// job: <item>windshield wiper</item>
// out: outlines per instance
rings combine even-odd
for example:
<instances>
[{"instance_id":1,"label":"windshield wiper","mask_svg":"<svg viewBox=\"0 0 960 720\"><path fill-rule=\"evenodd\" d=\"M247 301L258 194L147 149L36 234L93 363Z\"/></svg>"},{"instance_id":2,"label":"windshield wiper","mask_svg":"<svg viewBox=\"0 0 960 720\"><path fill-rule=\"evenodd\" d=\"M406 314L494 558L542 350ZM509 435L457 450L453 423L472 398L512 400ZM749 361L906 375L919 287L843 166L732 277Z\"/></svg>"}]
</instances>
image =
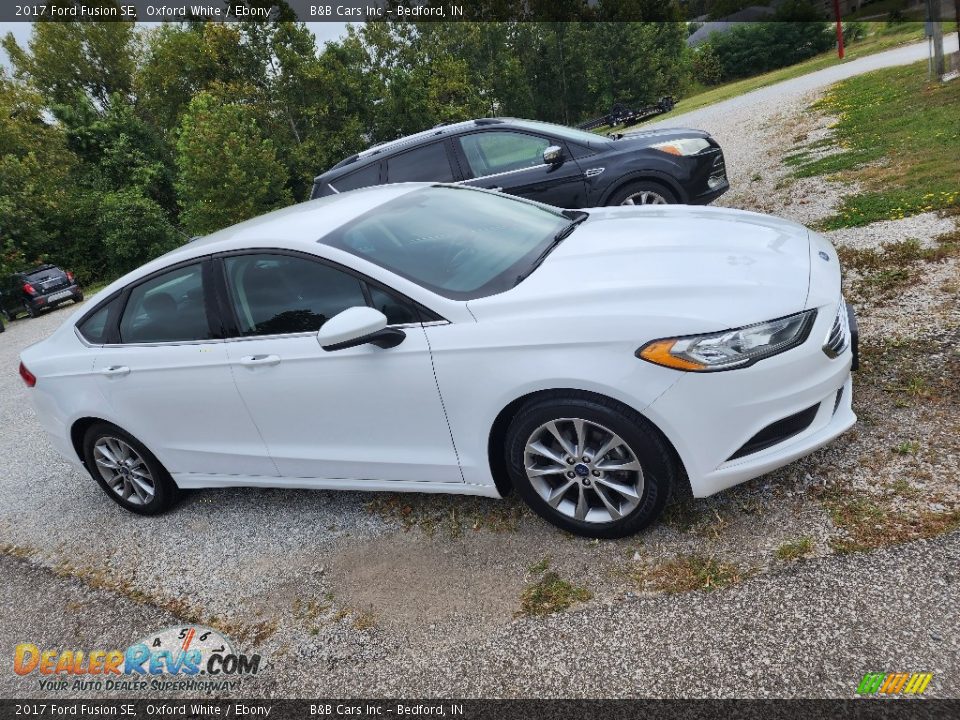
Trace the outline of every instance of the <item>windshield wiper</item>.
<instances>
[{"instance_id":1,"label":"windshield wiper","mask_svg":"<svg viewBox=\"0 0 960 720\"><path fill-rule=\"evenodd\" d=\"M515 280L514 287L524 280L537 269L551 252L576 229L576 227L588 218L589 214L585 212L573 211L565 211L562 213L567 217L573 217L572 221L555 234L551 241L537 257L526 271L520 274Z\"/></svg>"}]
</instances>

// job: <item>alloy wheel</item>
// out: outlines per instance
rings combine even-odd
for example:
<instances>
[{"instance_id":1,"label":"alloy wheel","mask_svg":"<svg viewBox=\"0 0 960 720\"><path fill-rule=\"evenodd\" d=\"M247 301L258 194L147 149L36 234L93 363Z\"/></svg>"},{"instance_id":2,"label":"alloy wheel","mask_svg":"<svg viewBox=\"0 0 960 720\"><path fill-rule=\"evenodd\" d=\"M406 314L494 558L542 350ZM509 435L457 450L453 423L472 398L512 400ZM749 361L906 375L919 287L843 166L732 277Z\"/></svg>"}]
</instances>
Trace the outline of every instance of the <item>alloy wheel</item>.
<instances>
[{"instance_id":1,"label":"alloy wheel","mask_svg":"<svg viewBox=\"0 0 960 720\"><path fill-rule=\"evenodd\" d=\"M622 201L621 205L647 205L668 204L666 199L663 195L651 190L642 190L628 196Z\"/></svg>"},{"instance_id":2,"label":"alloy wheel","mask_svg":"<svg viewBox=\"0 0 960 720\"><path fill-rule=\"evenodd\" d=\"M152 501L156 493L156 484L149 468L140 454L124 440L113 437L102 437L95 443L93 453L98 473L110 489L123 500L135 505L146 505Z\"/></svg>"},{"instance_id":3,"label":"alloy wheel","mask_svg":"<svg viewBox=\"0 0 960 720\"><path fill-rule=\"evenodd\" d=\"M552 508L564 516L586 523L608 523L620 520L631 513L639 505L644 489L644 476L642 467L636 455L622 438L601 424L578 418L563 418L544 423L530 434L524 449L524 464L526 475L535 491Z\"/></svg>"}]
</instances>

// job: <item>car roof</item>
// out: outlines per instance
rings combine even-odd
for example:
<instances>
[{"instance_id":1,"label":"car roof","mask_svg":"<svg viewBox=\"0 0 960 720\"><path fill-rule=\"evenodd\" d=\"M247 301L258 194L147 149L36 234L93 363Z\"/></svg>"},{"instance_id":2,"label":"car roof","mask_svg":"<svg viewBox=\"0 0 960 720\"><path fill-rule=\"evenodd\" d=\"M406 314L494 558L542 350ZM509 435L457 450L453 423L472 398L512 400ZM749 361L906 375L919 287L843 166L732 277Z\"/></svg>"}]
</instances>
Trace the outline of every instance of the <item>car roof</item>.
<instances>
[{"instance_id":1,"label":"car roof","mask_svg":"<svg viewBox=\"0 0 960 720\"><path fill-rule=\"evenodd\" d=\"M361 161L367 161L380 155L390 153L407 146L413 147L431 140L476 127L505 124L513 122L514 118L481 118L455 123L438 125L423 131L373 145L367 149L346 158L315 178L315 180L329 176L331 178L350 171Z\"/></svg>"},{"instance_id":2,"label":"car roof","mask_svg":"<svg viewBox=\"0 0 960 720\"><path fill-rule=\"evenodd\" d=\"M248 220L201 237L197 237L167 255L171 257L178 253L193 255L195 250L202 250L201 255L210 252L209 246L220 244L225 245L224 249L243 248L252 243L258 244L274 240L287 244L314 244L324 235L374 208L401 196L435 183L401 183L390 185L373 186L295 204Z\"/></svg>"}]
</instances>

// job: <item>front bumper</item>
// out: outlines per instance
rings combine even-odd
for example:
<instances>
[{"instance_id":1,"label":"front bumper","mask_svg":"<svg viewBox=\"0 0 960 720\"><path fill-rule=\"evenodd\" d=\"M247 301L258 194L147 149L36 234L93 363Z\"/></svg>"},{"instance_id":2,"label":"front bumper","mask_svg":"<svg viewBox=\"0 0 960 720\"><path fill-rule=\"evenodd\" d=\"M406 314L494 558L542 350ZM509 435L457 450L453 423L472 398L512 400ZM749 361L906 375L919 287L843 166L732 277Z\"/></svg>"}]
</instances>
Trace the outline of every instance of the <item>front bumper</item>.
<instances>
[{"instance_id":1,"label":"front bumper","mask_svg":"<svg viewBox=\"0 0 960 720\"><path fill-rule=\"evenodd\" d=\"M705 497L783 466L820 448L850 428L857 421L852 409L851 367L857 340L853 336L842 353L831 359L824 351L823 344L830 333L835 318L834 314L821 310L809 337L802 346L759 362L751 367L723 372L686 374L644 412L673 443L687 471L694 496ZM756 451L742 452L750 442L785 419L803 415L805 424L798 432L795 428L773 444L758 444Z\"/></svg>"}]
</instances>

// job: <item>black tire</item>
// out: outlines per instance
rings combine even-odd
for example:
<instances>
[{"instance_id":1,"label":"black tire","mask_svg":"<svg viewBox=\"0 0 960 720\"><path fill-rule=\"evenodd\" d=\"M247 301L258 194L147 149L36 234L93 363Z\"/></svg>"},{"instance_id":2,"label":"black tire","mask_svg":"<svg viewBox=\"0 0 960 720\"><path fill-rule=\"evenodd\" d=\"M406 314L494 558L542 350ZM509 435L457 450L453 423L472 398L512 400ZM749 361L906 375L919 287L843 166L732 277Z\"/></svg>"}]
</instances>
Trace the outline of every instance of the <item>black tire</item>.
<instances>
[{"instance_id":1,"label":"black tire","mask_svg":"<svg viewBox=\"0 0 960 720\"><path fill-rule=\"evenodd\" d=\"M13 321L14 319L6 309L0 308L0 314L8 323Z\"/></svg>"},{"instance_id":2,"label":"black tire","mask_svg":"<svg viewBox=\"0 0 960 720\"><path fill-rule=\"evenodd\" d=\"M658 204L674 204L678 203L678 199L675 193L663 184L652 181L638 181L640 182L629 183L612 194L607 202L607 206L616 206L624 204L626 200L632 196L638 195L644 193L652 193L662 198L664 202Z\"/></svg>"},{"instance_id":3,"label":"black tire","mask_svg":"<svg viewBox=\"0 0 960 720\"><path fill-rule=\"evenodd\" d=\"M155 515L170 509L179 500L182 493L166 470L153 454L139 441L130 434L115 426L107 423L96 423L86 430L83 440L83 452L87 470L109 497L122 507L134 513L144 515ZM126 499L111 488L101 471L95 458L94 449L97 442L108 438L117 439L129 445L140 457L150 473L154 489L153 498L148 502L137 502Z\"/></svg>"},{"instance_id":4,"label":"black tire","mask_svg":"<svg viewBox=\"0 0 960 720\"><path fill-rule=\"evenodd\" d=\"M25 301L23 303L23 307L25 311L30 318L36 318L39 313L34 307Z\"/></svg>"},{"instance_id":5,"label":"black tire","mask_svg":"<svg viewBox=\"0 0 960 720\"><path fill-rule=\"evenodd\" d=\"M570 395L562 397L549 397L531 402L517 413L507 431L505 445L507 467L517 491L534 511L549 522L574 534L597 538L617 538L635 534L661 516L678 474L677 463L662 437L650 423L639 414L611 400L599 397ZM611 431L621 439L642 469L643 487L636 506L619 519L602 522L580 520L553 507L539 493L526 473L525 453L527 444L533 434L552 420L579 419ZM594 481L592 500L599 511L598 482ZM567 475L552 475L557 486L565 484ZM571 504L579 489L575 486L569 490L575 494L569 497ZM606 496L610 498L610 491L602 484ZM600 465L604 458L593 458ZM584 492L590 494L589 486ZM580 484L589 484L585 479Z\"/></svg>"}]
</instances>

